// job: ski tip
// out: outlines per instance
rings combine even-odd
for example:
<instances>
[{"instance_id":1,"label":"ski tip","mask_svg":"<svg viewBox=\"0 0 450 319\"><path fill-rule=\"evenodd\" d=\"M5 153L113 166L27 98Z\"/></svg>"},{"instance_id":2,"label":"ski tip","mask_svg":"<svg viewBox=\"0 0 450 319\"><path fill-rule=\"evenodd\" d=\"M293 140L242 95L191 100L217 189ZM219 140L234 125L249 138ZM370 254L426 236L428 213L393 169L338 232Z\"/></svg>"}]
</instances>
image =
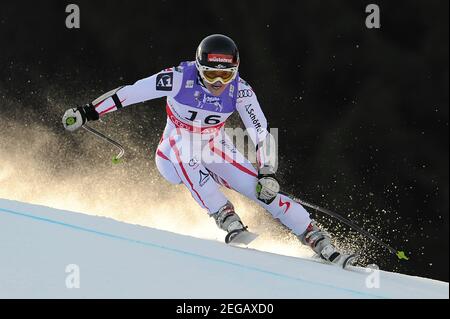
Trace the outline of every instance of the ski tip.
<instances>
[{"instance_id":1,"label":"ski tip","mask_svg":"<svg viewBox=\"0 0 450 319\"><path fill-rule=\"evenodd\" d=\"M238 231L234 231L229 233L228 233L225 238L225 242L226 244L230 244L233 240L238 234L239 233L243 231L237 232Z\"/></svg>"},{"instance_id":2,"label":"ski tip","mask_svg":"<svg viewBox=\"0 0 450 319\"><path fill-rule=\"evenodd\" d=\"M348 267L352 266L356 266L359 258L359 255L357 254L353 254L349 256L348 256L343 263L342 266L343 269L348 269Z\"/></svg>"},{"instance_id":3,"label":"ski tip","mask_svg":"<svg viewBox=\"0 0 450 319\"><path fill-rule=\"evenodd\" d=\"M225 238L225 242L226 244L230 244L237 236L245 232L247 232L248 227L245 227L241 229L237 229L232 231L227 234Z\"/></svg>"},{"instance_id":4,"label":"ski tip","mask_svg":"<svg viewBox=\"0 0 450 319\"><path fill-rule=\"evenodd\" d=\"M397 257L401 260L407 260L405 261L409 260L409 259L408 255L407 257L404 251L397 251L396 256L397 254Z\"/></svg>"},{"instance_id":5,"label":"ski tip","mask_svg":"<svg viewBox=\"0 0 450 319\"><path fill-rule=\"evenodd\" d=\"M253 233L249 231L248 230L246 226L244 229L232 231L233 232L228 233L225 239L225 243L227 244L241 246L239 245L243 245L247 246L258 237L258 234Z\"/></svg>"}]
</instances>

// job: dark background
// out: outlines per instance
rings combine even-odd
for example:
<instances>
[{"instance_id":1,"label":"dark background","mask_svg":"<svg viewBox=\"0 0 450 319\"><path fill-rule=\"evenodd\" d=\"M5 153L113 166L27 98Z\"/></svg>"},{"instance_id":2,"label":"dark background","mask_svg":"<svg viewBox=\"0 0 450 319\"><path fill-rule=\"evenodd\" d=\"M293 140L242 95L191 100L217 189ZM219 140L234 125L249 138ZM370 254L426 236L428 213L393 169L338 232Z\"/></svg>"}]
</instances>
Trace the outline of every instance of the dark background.
<instances>
[{"instance_id":1,"label":"dark background","mask_svg":"<svg viewBox=\"0 0 450 319\"><path fill-rule=\"evenodd\" d=\"M48 105L49 88L56 89L73 106L85 104L110 89L130 83L186 60L192 60L196 47L202 38L213 33L227 34L235 40L241 51L241 74L254 88L271 126L280 128L280 178L285 189L318 204L346 214L390 244L404 249L412 257L408 263L400 263L386 253L380 252L382 260L377 262L389 269L448 281L449 224L448 187L448 1L375 1L381 8L381 30L367 29L365 7L372 1L275 1L267 2L232 1L76 1L81 10L81 30L65 29L66 1L49 1L29 2L3 1L0 10L0 100L14 100L19 107L6 103L0 104L0 114L6 119L37 121L56 131L61 130L59 122L64 108L56 109ZM144 135L159 134L165 123L163 101L149 101L146 113L129 111L127 117L144 124Z\"/></svg>"}]
</instances>

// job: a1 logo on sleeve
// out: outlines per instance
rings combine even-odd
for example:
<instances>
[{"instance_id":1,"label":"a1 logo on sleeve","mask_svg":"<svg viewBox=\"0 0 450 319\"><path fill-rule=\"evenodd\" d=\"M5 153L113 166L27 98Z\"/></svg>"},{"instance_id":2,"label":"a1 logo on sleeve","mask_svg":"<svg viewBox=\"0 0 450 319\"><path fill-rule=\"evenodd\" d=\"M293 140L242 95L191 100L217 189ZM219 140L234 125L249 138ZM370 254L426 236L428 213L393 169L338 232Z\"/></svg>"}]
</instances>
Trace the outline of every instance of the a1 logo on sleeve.
<instances>
[{"instance_id":1,"label":"a1 logo on sleeve","mask_svg":"<svg viewBox=\"0 0 450 319\"><path fill-rule=\"evenodd\" d=\"M163 73L158 75L156 81L156 90L161 91L171 91L173 88L173 72L169 73Z\"/></svg>"}]
</instances>

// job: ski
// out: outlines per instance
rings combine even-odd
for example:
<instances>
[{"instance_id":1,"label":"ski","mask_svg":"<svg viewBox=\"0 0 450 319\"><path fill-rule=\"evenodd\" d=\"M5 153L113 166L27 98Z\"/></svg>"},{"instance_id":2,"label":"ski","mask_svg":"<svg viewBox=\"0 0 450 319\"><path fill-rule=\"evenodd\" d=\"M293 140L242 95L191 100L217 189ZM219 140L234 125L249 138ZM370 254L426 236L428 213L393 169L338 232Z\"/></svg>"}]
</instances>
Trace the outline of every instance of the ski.
<instances>
[{"instance_id":1,"label":"ski","mask_svg":"<svg viewBox=\"0 0 450 319\"><path fill-rule=\"evenodd\" d=\"M351 266L356 266L356 265L358 261L359 255L355 254L345 255L347 254L341 254L337 259L332 261L322 258L325 262L335 266L342 267L342 269L349 270Z\"/></svg>"},{"instance_id":2,"label":"ski","mask_svg":"<svg viewBox=\"0 0 450 319\"><path fill-rule=\"evenodd\" d=\"M248 245L258 237L258 235L248 231L248 227L244 227L246 228L238 229L234 230L228 233L225 238L225 243L228 244L239 244Z\"/></svg>"},{"instance_id":3,"label":"ski","mask_svg":"<svg viewBox=\"0 0 450 319\"><path fill-rule=\"evenodd\" d=\"M346 270L350 270L350 267L355 266L357 266L358 261L360 256L358 255L360 254L352 254L348 255L344 254L338 257L336 260L332 261L328 260L325 258L317 254L310 258L316 262L319 262L325 264L336 266Z\"/></svg>"},{"instance_id":4,"label":"ski","mask_svg":"<svg viewBox=\"0 0 450 319\"><path fill-rule=\"evenodd\" d=\"M350 254L352 255L345 256L345 258L342 264L342 268L345 269L347 269L352 266L356 266L356 265L358 261L359 255L357 254ZM344 257L343 255L341 258Z\"/></svg>"}]
</instances>

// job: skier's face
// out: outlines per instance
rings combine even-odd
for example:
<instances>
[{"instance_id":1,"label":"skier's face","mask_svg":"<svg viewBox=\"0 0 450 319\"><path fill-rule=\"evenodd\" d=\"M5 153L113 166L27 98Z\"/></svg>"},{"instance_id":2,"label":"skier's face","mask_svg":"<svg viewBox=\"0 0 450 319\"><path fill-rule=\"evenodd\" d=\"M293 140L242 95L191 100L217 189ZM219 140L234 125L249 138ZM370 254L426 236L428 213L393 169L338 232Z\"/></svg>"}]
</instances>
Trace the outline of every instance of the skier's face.
<instances>
[{"instance_id":1,"label":"skier's face","mask_svg":"<svg viewBox=\"0 0 450 319\"><path fill-rule=\"evenodd\" d=\"M206 88L215 96L220 96L225 90L228 86L228 84L224 84L219 81L218 81L213 84L205 83Z\"/></svg>"}]
</instances>

